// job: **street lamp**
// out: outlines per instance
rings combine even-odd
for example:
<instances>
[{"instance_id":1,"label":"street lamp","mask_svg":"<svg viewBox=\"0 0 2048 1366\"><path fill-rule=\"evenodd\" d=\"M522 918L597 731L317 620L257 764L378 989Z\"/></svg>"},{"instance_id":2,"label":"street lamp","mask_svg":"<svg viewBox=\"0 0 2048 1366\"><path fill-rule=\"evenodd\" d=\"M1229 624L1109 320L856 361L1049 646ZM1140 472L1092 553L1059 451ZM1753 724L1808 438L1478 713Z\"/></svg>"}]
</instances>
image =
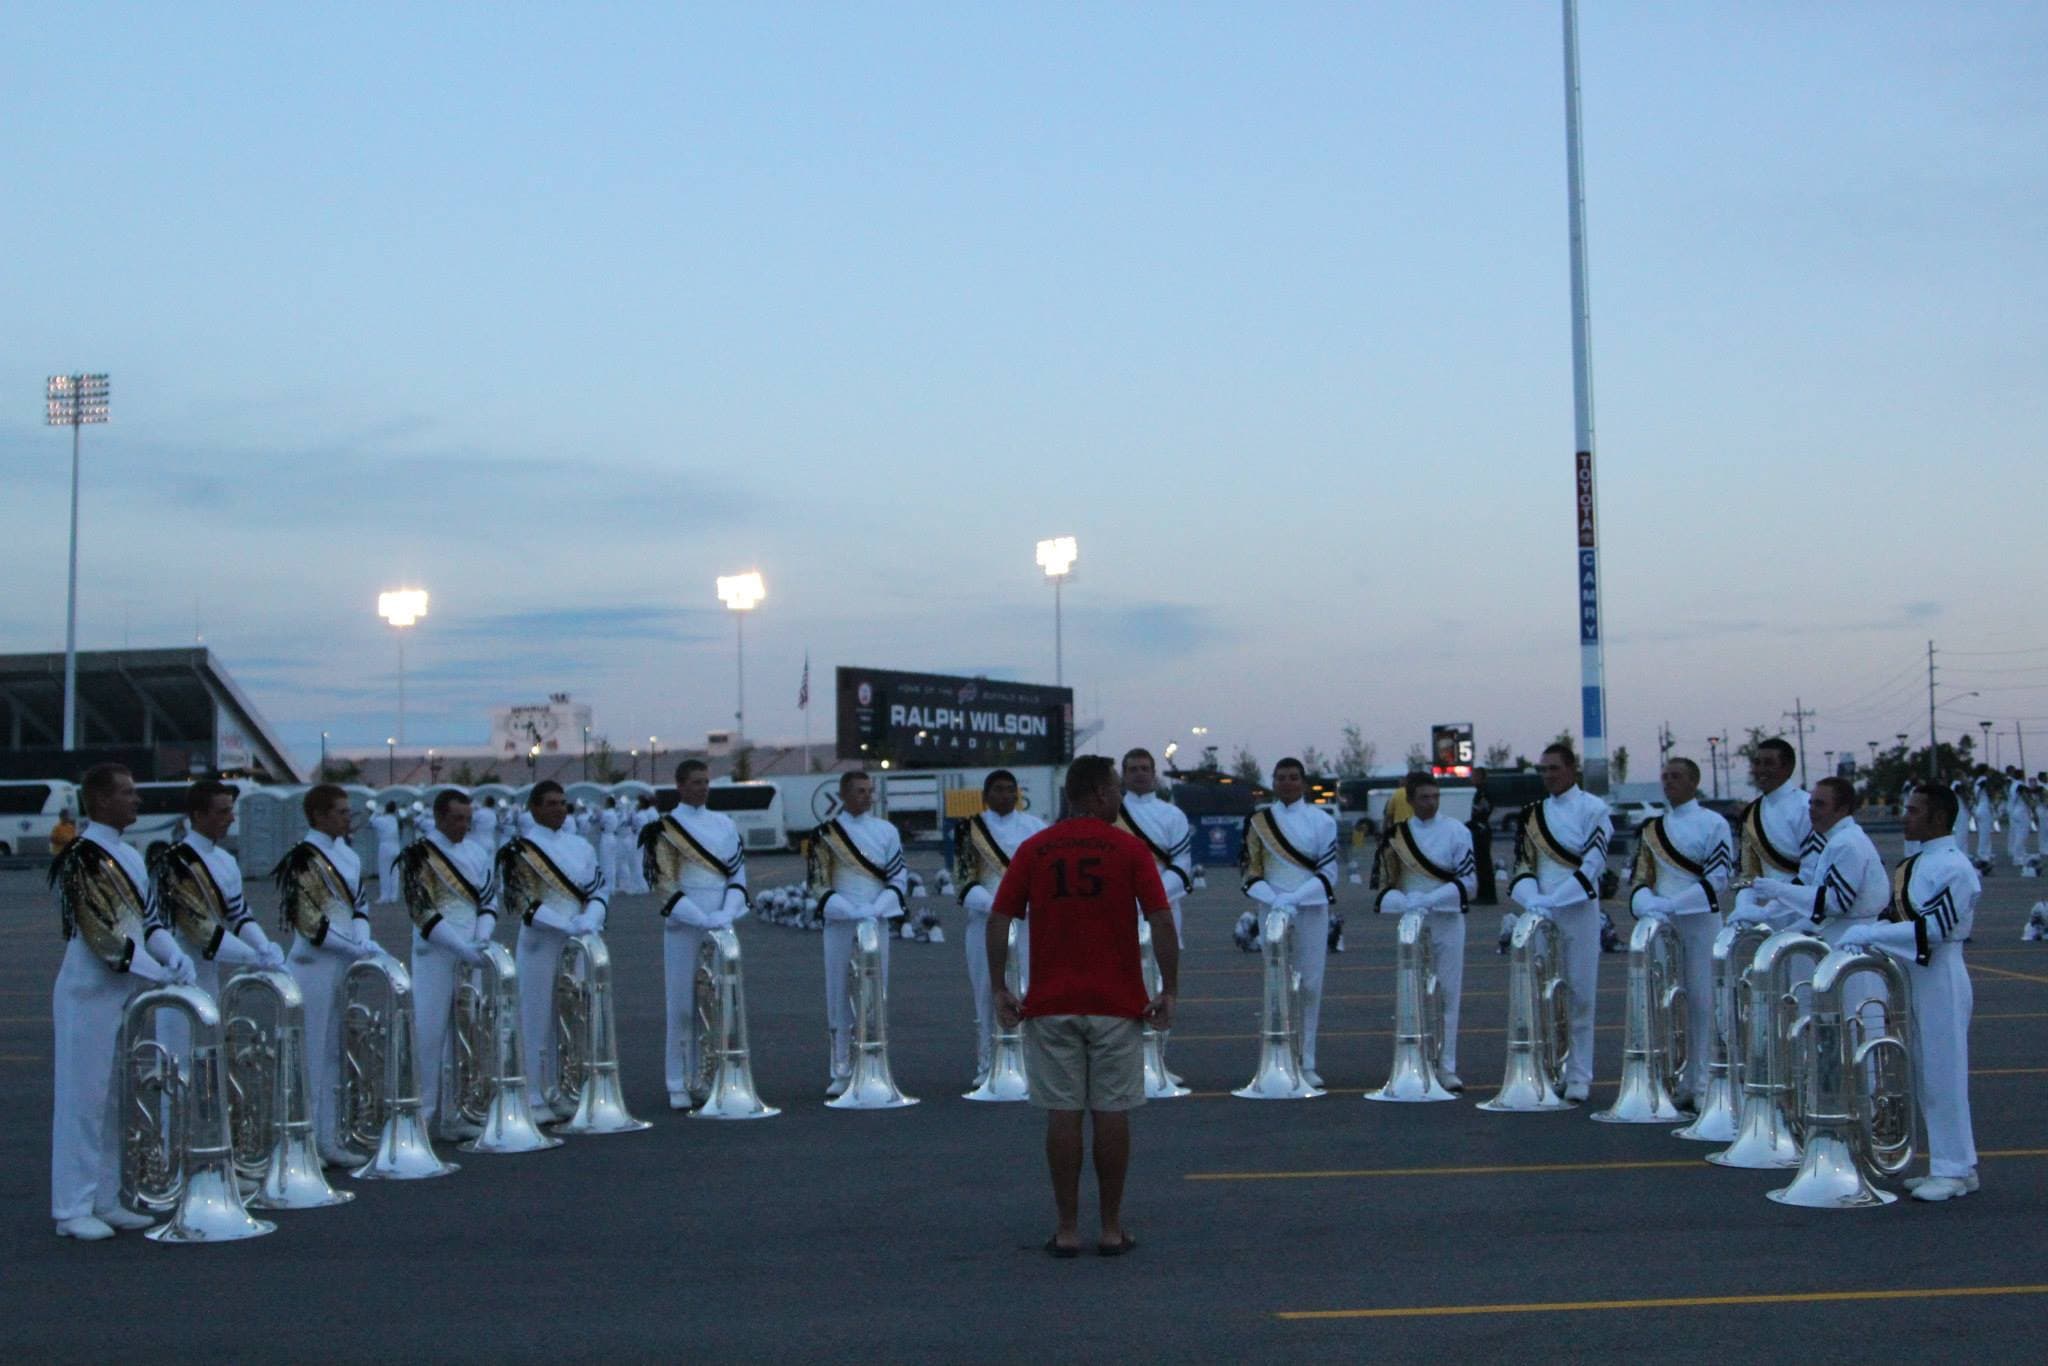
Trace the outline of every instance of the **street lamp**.
<instances>
[{"instance_id":1,"label":"street lamp","mask_svg":"<svg viewBox=\"0 0 2048 1366\"><path fill-rule=\"evenodd\" d=\"M49 376L46 387L46 421L49 426L69 426L73 432L66 643L63 694L62 747L68 751L78 748L76 673L77 574L80 471L80 427L107 423L109 419L109 385L106 373Z\"/></svg>"},{"instance_id":2,"label":"street lamp","mask_svg":"<svg viewBox=\"0 0 2048 1366\"><path fill-rule=\"evenodd\" d=\"M722 603L733 612L736 625L737 694L735 718L735 752L743 752L745 748L744 721L744 635L743 624L747 613L755 608L766 596L764 580L759 571L748 571L736 575L716 577L716 592Z\"/></svg>"},{"instance_id":3,"label":"street lamp","mask_svg":"<svg viewBox=\"0 0 2048 1366\"><path fill-rule=\"evenodd\" d=\"M581 776L584 781L588 781L589 775L588 761L589 755L589 739L590 729L588 725L583 725L581 729L582 735L582 747Z\"/></svg>"},{"instance_id":4,"label":"street lamp","mask_svg":"<svg viewBox=\"0 0 2048 1366\"><path fill-rule=\"evenodd\" d=\"M396 737L387 737L387 785L395 785L395 753Z\"/></svg>"},{"instance_id":5,"label":"street lamp","mask_svg":"<svg viewBox=\"0 0 2048 1366\"><path fill-rule=\"evenodd\" d=\"M323 783L328 781L327 773L328 767L328 746L329 732L323 730L320 734L320 766L316 780Z\"/></svg>"},{"instance_id":6,"label":"street lamp","mask_svg":"<svg viewBox=\"0 0 2048 1366\"><path fill-rule=\"evenodd\" d=\"M1063 646L1062 589L1078 557L1077 540L1070 535L1037 541L1036 546L1036 561L1055 588L1055 617L1056 685L1063 685Z\"/></svg>"},{"instance_id":7,"label":"street lamp","mask_svg":"<svg viewBox=\"0 0 2048 1366\"><path fill-rule=\"evenodd\" d=\"M658 759L659 755L658 742L658 737L650 735L649 739L650 755L650 765L649 778L650 784L658 784Z\"/></svg>"},{"instance_id":8,"label":"street lamp","mask_svg":"<svg viewBox=\"0 0 2048 1366\"><path fill-rule=\"evenodd\" d=\"M404 631L427 615L429 595L424 589L401 589L379 593L377 613L393 627L398 639L398 711L397 738L403 741L405 733L405 672Z\"/></svg>"}]
</instances>

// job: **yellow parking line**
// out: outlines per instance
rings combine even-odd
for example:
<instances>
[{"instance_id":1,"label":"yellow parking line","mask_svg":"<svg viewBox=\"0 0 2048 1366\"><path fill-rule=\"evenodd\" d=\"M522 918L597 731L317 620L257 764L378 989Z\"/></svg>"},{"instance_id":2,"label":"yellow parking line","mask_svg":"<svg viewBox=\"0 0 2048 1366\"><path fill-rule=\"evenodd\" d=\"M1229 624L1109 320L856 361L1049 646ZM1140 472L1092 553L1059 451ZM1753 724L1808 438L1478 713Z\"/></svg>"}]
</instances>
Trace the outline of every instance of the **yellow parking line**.
<instances>
[{"instance_id":1,"label":"yellow parking line","mask_svg":"<svg viewBox=\"0 0 2048 1366\"><path fill-rule=\"evenodd\" d=\"M1575 1312L1677 1308L1727 1307L1842 1302L2048 1295L2048 1284L2025 1285L1952 1287L1917 1287L1882 1290L1835 1291L1601 1300L1277 1312L1275 1317L1285 1320L1373 1319Z\"/></svg>"},{"instance_id":2,"label":"yellow parking line","mask_svg":"<svg viewBox=\"0 0 2048 1366\"><path fill-rule=\"evenodd\" d=\"M1664 1169L1717 1170L1700 1157L1676 1159L1620 1160L1575 1163L1525 1163L1360 1169L1295 1170L1185 1173L1184 1181L1251 1181L1364 1179L1517 1174L1555 1174L1589 1172ZM1979 1160L2038 1158L2048 1157L2048 1147L1979 1151Z\"/></svg>"},{"instance_id":3,"label":"yellow parking line","mask_svg":"<svg viewBox=\"0 0 2048 1366\"><path fill-rule=\"evenodd\" d=\"M2014 979L2043 984L2048 984L2048 976L2023 973L1989 966L1974 962L1969 965L1971 972L1981 972L2003 978Z\"/></svg>"}]
</instances>

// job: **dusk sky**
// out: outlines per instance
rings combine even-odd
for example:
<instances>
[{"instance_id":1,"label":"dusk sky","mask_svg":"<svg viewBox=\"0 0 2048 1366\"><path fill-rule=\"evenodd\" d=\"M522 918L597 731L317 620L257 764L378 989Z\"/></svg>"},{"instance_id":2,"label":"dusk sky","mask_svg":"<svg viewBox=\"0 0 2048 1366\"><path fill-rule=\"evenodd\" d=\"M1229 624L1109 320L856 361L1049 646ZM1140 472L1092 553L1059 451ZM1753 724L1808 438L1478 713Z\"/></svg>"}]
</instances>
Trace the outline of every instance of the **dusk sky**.
<instances>
[{"instance_id":1,"label":"dusk sky","mask_svg":"<svg viewBox=\"0 0 2048 1366\"><path fill-rule=\"evenodd\" d=\"M379 743L393 730L395 645L373 610L379 589L425 586L432 613L408 638L410 734L418 745L481 746L491 706L571 691L617 743L695 744L733 712L733 629L713 577L758 567L770 596L746 624L749 734L798 738L797 681L809 650L817 735L829 735L836 663L1052 680L1054 596L1032 561L1038 537L1080 539L1065 611L1066 675L1108 748L1210 735L1271 760L1358 722L1389 762L1446 720L1528 752L1579 717L1564 141L1559 6L1505 1L1458 5L15 6L0 14L0 242L0 473L12 572L0 604L0 650L62 648L69 434L40 425L46 374L110 371L114 421L85 433L81 646L208 644L296 752ZM1927 731L1926 641L1941 648L1944 739L1985 717L2030 731L2029 767L2048 767L2048 541L2042 526L2048 363L2048 6L2028 4L1588 4L1581 23L1611 735L1648 778L1660 721L1703 760L1709 731L1781 723L1797 697L1818 714L1809 756Z\"/></svg>"}]
</instances>

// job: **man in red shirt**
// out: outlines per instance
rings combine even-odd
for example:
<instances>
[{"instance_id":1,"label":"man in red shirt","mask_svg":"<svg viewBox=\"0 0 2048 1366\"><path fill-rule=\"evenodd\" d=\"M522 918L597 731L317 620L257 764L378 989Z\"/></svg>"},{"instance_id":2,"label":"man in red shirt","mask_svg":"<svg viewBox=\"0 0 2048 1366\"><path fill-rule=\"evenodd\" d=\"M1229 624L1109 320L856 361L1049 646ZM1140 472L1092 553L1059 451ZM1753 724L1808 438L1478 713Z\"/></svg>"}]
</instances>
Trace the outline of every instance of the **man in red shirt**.
<instances>
[{"instance_id":1,"label":"man in red shirt","mask_svg":"<svg viewBox=\"0 0 2048 1366\"><path fill-rule=\"evenodd\" d=\"M1129 1110L1144 1103L1141 1019L1168 1029L1177 985L1178 942L1167 897L1152 855L1141 840L1112 826L1122 795L1115 765L1104 756L1088 755L1072 761L1064 787L1070 816L1019 845L996 894L986 931L991 980L1004 982L1010 920L1027 919L1030 977L1025 1001L1000 988L994 1002L1006 1028L1023 1021L1023 1046L1032 1102L1047 1111L1046 1150L1058 1214L1058 1231L1044 1246L1054 1257L1075 1257L1084 1112L1092 1114L1101 1217L1100 1255L1117 1256L1137 1246L1121 1224L1121 1201L1130 1158ZM1147 999L1134 907L1150 922L1163 988L1159 998Z\"/></svg>"}]
</instances>

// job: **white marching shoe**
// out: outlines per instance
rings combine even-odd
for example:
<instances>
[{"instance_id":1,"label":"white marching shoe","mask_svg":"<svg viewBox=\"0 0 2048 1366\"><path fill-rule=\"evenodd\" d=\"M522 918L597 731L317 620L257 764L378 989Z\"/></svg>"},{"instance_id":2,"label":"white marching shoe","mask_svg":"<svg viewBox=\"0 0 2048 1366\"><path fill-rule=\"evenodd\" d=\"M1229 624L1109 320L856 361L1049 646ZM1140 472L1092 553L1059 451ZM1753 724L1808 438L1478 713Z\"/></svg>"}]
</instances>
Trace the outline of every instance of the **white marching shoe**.
<instances>
[{"instance_id":1,"label":"white marching shoe","mask_svg":"<svg viewBox=\"0 0 2048 1366\"><path fill-rule=\"evenodd\" d=\"M1584 1102L1589 1098L1590 1088L1588 1082L1575 1080L1567 1083L1564 1093L1564 1099L1570 1102Z\"/></svg>"},{"instance_id":2,"label":"white marching shoe","mask_svg":"<svg viewBox=\"0 0 2048 1366\"><path fill-rule=\"evenodd\" d=\"M122 1208L94 1210L94 1218L117 1230L139 1230L153 1227L157 1221L154 1217Z\"/></svg>"},{"instance_id":3,"label":"white marching shoe","mask_svg":"<svg viewBox=\"0 0 2048 1366\"><path fill-rule=\"evenodd\" d=\"M115 1230L99 1218L87 1216L60 1221L56 1225L57 1236L77 1239L83 1241L97 1241L113 1238Z\"/></svg>"},{"instance_id":4,"label":"white marching shoe","mask_svg":"<svg viewBox=\"0 0 2048 1366\"><path fill-rule=\"evenodd\" d=\"M1454 1094L1461 1093L1465 1088L1465 1084L1455 1071L1440 1068L1437 1073L1438 1082L1448 1091Z\"/></svg>"},{"instance_id":5,"label":"white marching shoe","mask_svg":"<svg viewBox=\"0 0 2048 1366\"><path fill-rule=\"evenodd\" d=\"M1304 1066L1302 1073L1303 1079L1309 1086L1319 1090L1324 1089L1325 1084L1319 1073L1311 1066Z\"/></svg>"},{"instance_id":6,"label":"white marching shoe","mask_svg":"<svg viewBox=\"0 0 2048 1366\"><path fill-rule=\"evenodd\" d=\"M1926 1177L1910 1179L1905 1184L1913 1199L1925 1202L1941 1202L1978 1191L1981 1187L1979 1179L1974 1170L1964 1177Z\"/></svg>"}]
</instances>

